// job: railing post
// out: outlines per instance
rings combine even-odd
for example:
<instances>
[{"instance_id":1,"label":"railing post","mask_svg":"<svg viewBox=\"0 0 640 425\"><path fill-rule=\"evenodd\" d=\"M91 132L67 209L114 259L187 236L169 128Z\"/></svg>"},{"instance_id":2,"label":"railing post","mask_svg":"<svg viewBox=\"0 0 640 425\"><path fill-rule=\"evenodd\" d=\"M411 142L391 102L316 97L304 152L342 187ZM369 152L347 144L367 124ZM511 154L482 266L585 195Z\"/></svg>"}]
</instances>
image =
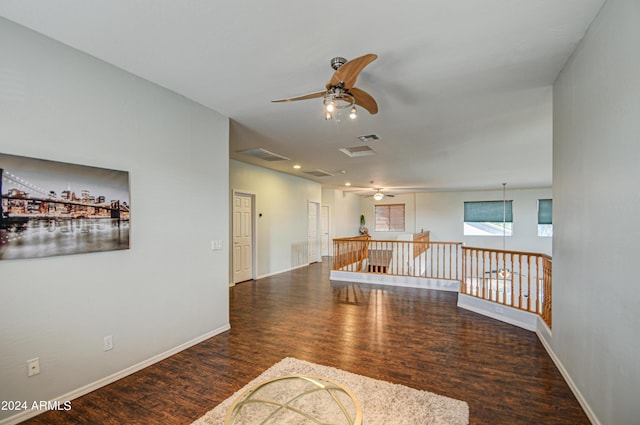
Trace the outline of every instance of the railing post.
<instances>
[{"instance_id":1,"label":"railing post","mask_svg":"<svg viewBox=\"0 0 640 425\"><path fill-rule=\"evenodd\" d=\"M368 234L351 238L334 239L334 253L333 270L366 272L364 265L368 263L370 273L413 276L434 279L459 280L461 293L540 315L547 325L551 328L552 298L552 258L544 254L466 247L460 243L428 241L426 234L412 240L372 240Z\"/></svg>"}]
</instances>

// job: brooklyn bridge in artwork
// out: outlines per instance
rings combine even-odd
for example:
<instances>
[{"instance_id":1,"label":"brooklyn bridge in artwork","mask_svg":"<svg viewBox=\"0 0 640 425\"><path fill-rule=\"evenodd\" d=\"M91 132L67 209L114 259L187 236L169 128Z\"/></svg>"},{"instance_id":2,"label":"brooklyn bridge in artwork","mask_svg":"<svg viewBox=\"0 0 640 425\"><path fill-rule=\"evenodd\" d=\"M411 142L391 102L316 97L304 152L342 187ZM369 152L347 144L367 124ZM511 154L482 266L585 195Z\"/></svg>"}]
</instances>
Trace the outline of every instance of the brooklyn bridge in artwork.
<instances>
[{"instance_id":1,"label":"brooklyn bridge in artwork","mask_svg":"<svg viewBox=\"0 0 640 425\"><path fill-rule=\"evenodd\" d=\"M0 154L0 195L0 260L18 259L128 249L130 225L129 179L128 172L11 155Z\"/></svg>"}]
</instances>

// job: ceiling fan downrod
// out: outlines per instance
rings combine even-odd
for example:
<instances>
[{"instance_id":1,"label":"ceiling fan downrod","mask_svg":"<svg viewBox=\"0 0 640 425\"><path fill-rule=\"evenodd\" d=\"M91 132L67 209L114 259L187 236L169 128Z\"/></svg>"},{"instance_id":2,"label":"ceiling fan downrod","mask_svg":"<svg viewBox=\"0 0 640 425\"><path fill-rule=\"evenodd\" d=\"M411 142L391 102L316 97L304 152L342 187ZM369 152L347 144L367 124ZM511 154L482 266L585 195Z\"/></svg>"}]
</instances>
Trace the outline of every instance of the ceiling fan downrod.
<instances>
[{"instance_id":1,"label":"ceiling fan downrod","mask_svg":"<svg viewBox=\"0 0 640 425\"><path fill-rule=\"evenodd\" d=\"M334 57L331 61L331 67L335 70L337 71L340 67L346 63L347 61L345 58L341 57Z\"/></svg>"}]
</instances>

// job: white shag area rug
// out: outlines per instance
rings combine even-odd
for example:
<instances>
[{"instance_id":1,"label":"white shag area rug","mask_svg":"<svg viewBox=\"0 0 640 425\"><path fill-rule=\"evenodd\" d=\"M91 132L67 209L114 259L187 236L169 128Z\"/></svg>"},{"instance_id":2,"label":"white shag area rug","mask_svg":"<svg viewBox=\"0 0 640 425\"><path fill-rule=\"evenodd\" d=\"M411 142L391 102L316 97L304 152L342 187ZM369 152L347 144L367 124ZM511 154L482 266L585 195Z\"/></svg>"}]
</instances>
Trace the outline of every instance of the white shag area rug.
<instances>
[{"instance_id":1,"label":"white shag area rug","mask_svg":"<svg viewBox=\"0 0 640 425\"><path fill-rule=\"evenodd\" d=\"M363 424L370 425L469 425L469 408L466 402L411 388L406 386L370 378L334 368L291 358L285 358L268 369L237 392L196 421L191 425L223 425L228 408L236 398L250 387L268 379L290 374L306 374L329 378L340 383L352 391L361 404L363 413Z\"/></svg>"}]
</instances>

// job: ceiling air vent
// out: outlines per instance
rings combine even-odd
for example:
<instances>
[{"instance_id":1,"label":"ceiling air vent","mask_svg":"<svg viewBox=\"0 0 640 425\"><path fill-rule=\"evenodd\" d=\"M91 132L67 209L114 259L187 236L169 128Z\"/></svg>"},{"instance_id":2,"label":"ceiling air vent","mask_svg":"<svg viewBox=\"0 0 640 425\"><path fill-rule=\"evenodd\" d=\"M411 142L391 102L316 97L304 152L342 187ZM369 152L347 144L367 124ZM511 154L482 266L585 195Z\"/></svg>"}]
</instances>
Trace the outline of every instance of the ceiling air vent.
<instances>
[{"instance_id":1,"label":"ceiling air vent","mask_svg":"<svg viewBox=\"0 0 640 425\"><path fill-rule=\"evenodd\" d=\"M375 155L376 153L370 147L365 145L366 146L360 146L345 148L338 149L345 154L350 157L358 157Z\"/></svg>"},{"instance_id":2,"label":"ceiling air vent","mask_svg":"<svg viewBox=\"0 0 640 425\"><path fill-rule=\"evenodd\" d=\"M269 151L262 148L251 149L242 151L238 151L238 153L254 157L260 159L268 161L276 161L287 160L291 159L281 155L279 155Z\"/></svg>"},{"instance_id":3,"label":"ceiling air vent","mask_svg":"<svg viewBox=\"0 0 640 425\"><path fill-rule=\"evenodd\" d=\"M358 136L358 138L361 142L366 143L373 141L381 140L380 139L380 137L378 135L374 134L367 134L369 135L364 135Z\"/></svg>"},{"instance_id":4,"label":"ceiling air vent","mask_svg":"<svg viewBox=\"0 0 640 425\"><path fill-rule=\"evenodd\" d=\"M304 171L304 173L316 177L329 177L335 175L333 174L328 172L320 169L316 169L314 170Z\"/></svg>"}]
</instances>

